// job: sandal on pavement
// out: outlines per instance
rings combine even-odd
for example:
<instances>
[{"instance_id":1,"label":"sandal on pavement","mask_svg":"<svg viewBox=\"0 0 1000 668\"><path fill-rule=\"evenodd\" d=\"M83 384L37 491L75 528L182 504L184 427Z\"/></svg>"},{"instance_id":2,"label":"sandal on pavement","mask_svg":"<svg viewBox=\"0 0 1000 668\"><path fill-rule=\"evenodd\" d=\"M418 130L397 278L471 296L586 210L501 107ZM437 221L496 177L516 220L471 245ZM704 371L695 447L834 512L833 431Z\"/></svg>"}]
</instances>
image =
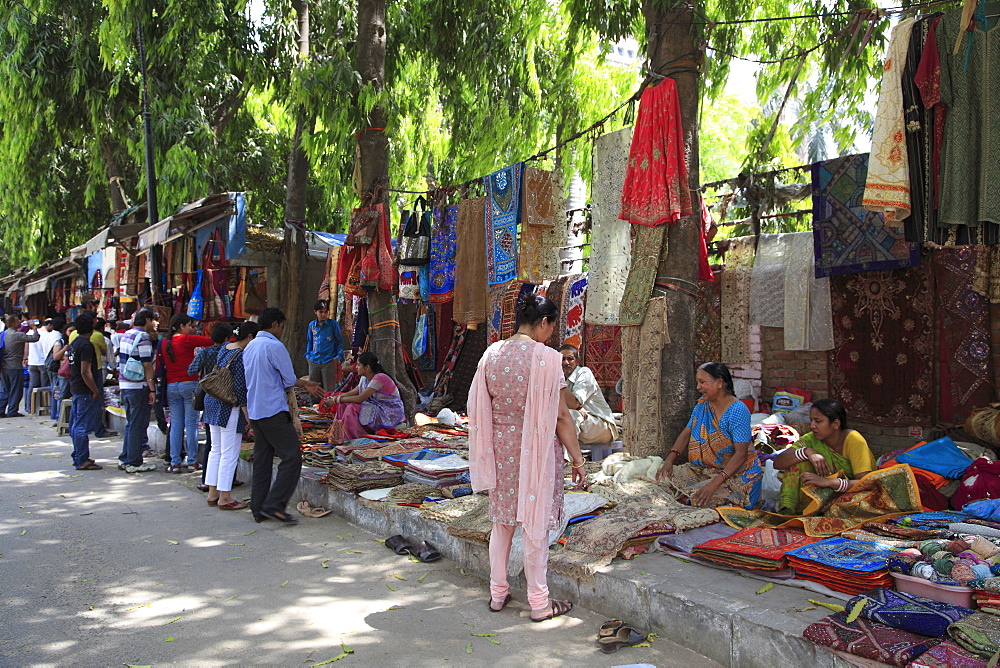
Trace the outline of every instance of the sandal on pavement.
<instances>
[{"instance_id":1,"label":"sandal on pavement","mask_svg":"<svg viewBox=\"0 0 1000 668\"><path fill-rule=\"evenodd\" d=\"M220 510L241 510L247 508L247 504L235 499L230 502L225 504L218 503L217 506Z\"/></svg>"},{"instance_id":2,"label":"sandal on pavement","mask_svg":"<svg viewBox=\"0 0 1000 668\"><path fill-rule=\"evenodd\" d=\"M268 518L273 519L287 525L296 525L300 522L294 518L286 512L280 511L270 511L262 510L261 515Z\"/></svg>"},{"instance_id":3,"label":"sandal on pavement","mask_svg":"<svg viewBox=\"0 0 1000 668\"><path fill-rule=\"evenodd\" d=\"M188 464L182 467L181 467L185 472L190 473L196 472L200 470L200 465L196 464Z\"/></svg>"},{"instance_id":4,"label":"sandal on pavement","mask_svg":"<svg viewBox=\"0 0 1000 668\"><path fill-rule=\"evenodd\" d=\"M616 619L612 619L605 622L602 625L598 633L598 641L603 638L613 637L624 624L623 620Z\"/></svg>"},{"instance_id":5,"label":"sandal on pavement","mask_svg":"<svg viewBox=\"0 0 1000 668\"><path fill-rule=\"evenodd\" d=\"M499 608L494 608L492 599L488 601L488 607L490 611L496 613L501 612L512 599L512 594L508 593Z\"/></svg>"},{"instance_id":6,"label":"sandal on pavement","mask_svg":"<svg viewBox=\"0 0 1000 668\"><path fill-rule=\"evenodd\" d=\"M207 505L211 506L215 506L219 505L219 499L217 498L215 499L206 499Z\"/></svg>"},{"instance_id":7,"label":"sandal on pavement","mask_svg":"<svg viewBox=\"0 0 1000 668\"><path fill-rule=\"evenodd\" d=\"M183 472L182 466L169 466L164 469L165 473L175 474L179 474Z\"/></svg>"},{"instance_id":8,"label":"sandal on pavement","mask_svg":"<svg viewBox=\"0 0 1000 668\"><path fill-rule=\"evenodd\" d=\"M647 641L647 636L630 627L623 626L613 635L609 637L601 638L598 642L603 653L609 654L615 652L622 647L631 646Z\"/></svg>"},{"instance_id":9,"label":"sandal on pavement","mask_svg":"<svg viewBox=\"0 0 1000 668\"><path fill-rule=\"evenodd\" d=\"M302 501L297 504L296 508L300 514L307 517L316 518L323 517L333 512L322 507L312 507L308 501Z\"/></svg>"},{"instance_id":10,"label":"sandal on pavement","mask_svg":"<svg viewBox=\"0 0 1000 668\"><path fill-rule=\"evenodd\" d=\"M97 464L91 460L88 460L76 468L76 470L84 471L93 470L103 470L103 467Z\"/></svg>"},{"instance_id":11,"label":"sandal on pavement","mask_svg":"<svg viewBox=\"0 0 1000 668\"><path fill-rule=\"evenodd\" d=\"M395 535L385 540L385 546L393 551L398 555L403 555L409 553L413 548L406 541L402 535Z\"/></svg>"},{"instance_id":12,"label":"sandal on pavement","mask_svg":"<svg viewBox=\"0 0 1000 668\"><path fill-rule=\"evenodd\" d=\"M569 601L550 600L551 611L548 615L538 618L530 617L531 621L537 623L552 619L559 616L565 615L573 609L573 603Z\"/></svg>"},{"instance_id":13,"label":"sandal on pavement","mask_svg":"<svg viewBox=\"0 0 1000 668\"><path fill-rule=\"evenodd\" d=\"M423 563L430 563L441 559L441 554L430 543L423 541L414 548L410 549L410 553Z\"/></svg>"}]
</instances>

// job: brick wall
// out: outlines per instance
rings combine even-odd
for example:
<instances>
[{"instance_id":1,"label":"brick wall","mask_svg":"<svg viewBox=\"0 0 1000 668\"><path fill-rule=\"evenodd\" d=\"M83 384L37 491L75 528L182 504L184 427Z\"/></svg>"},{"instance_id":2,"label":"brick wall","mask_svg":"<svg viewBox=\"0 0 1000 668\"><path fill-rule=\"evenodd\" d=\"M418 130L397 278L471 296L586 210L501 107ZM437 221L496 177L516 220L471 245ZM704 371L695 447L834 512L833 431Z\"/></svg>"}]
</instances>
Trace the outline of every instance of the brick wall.
<instances>
[{"instance_id":1,"label":"brick wall","mask_svg":"<svg viewBox=\"0 0 1000 668\"><path fill-rule=\"evenodd\" d=\"M762 361L764 351L761 336L761 327L754 325L750 325L749 332L750 362L743 364L726 364L735 380L749 380L759 396L762 390Z\"/></svg>"},{"instance_id":2,"label":"brick wall","mask_svg":"<svg viewBox=\"0 0 1000 668\"><path fill-rule=\"evenodd\" d=\"M1000 401L1000 304L990 304L990 311L992 354L994 367L994 379L995 397Z\"/></svg>"}]
</instances>

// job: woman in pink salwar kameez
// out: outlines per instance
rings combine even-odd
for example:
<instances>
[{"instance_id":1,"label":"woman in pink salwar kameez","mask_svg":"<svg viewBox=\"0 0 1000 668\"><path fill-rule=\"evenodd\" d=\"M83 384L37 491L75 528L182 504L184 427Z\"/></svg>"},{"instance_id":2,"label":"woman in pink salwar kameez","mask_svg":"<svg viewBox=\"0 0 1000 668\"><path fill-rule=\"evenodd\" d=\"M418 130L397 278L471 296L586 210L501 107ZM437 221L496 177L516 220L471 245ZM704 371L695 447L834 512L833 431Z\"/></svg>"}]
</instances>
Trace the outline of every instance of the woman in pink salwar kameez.
<instances>
[{"instance_id":1,"label":"woman in pink salwar kameez","mask_svg":"<svg viewBox=\"0 0 1000 668\"><path fill-rule=\"evenodd\" d=\"M324 400L320 408L322 412L328 410L331 405L335 406L335 417L343 421L346 436L351 439L360 438L368 434L395 427L406 420L405 408L394 381L386 374L377 357L372 352L364 352L358 357L357 370L361 377L358 386L351 390L342 394L336 394Z\"/></svg>"},{"instance_id":2,"label":"woman in pink salwar kameez","mask_svg":"<svg viewBox=\"0 0 1000 668\"><path fill-rule=\"evenodd\" d=\"M518 310L519 329L513 336L490 346L481 359L469 394L470 470L474 492L489 490L489 516L493 524L490 538L491 592L490 611L499 612L511 599L507 578L507 566L516 524L523 526L524 568L532 621L542 621L570 612L573 603L549 599L546 583L549 529L556 526L563 510L563 451L571 456L573 481L582 484L584 465L574 424L560 390L565 386L560 353L545 345L558 323L558 309L550 299L530 294Z\"/></svg>"}]
</instances>

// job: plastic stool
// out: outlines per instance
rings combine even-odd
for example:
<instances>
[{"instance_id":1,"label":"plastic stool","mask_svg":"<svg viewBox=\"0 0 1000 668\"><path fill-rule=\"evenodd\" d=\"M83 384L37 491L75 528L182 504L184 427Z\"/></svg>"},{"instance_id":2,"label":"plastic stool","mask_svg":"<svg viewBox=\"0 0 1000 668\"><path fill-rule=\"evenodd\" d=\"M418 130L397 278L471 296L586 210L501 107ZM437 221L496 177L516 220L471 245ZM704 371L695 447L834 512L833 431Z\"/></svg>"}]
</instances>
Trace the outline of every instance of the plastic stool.
<instances>
[{"instance_id":1,"label":"plastic stool","mask_svg":"<svg viewBox=\"0 0 1000 668\"><path fill-rule=\"evenodd\" d=\"M68 434L71 409L73 403L72 399L62 399L60 403L59 417L57 425L57 436L62 436Z\"/></svg>"},{"instance_id":2,"label":"plastic stool","mask_svg":"<svg viewBox=\"0 0 1000 668\"><path fill-rule=\"evenodd\" d=\"M30 414L42 415L51 409L51 387L39 387L32 389L30 400Z\"/></svg>"}]
</instances>

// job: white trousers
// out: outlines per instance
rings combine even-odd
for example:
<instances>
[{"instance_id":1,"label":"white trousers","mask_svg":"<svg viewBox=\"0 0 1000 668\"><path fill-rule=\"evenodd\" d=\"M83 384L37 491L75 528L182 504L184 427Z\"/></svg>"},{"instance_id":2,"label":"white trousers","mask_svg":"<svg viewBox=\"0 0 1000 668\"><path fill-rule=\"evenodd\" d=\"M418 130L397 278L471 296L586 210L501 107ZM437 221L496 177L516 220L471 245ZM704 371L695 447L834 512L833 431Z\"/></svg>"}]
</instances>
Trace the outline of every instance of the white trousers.
<instances>
[{"instance_id":1,"label":"white trousers","mask_svg":"<svg viewBox=\"0 0 1000 668\"><path fill-rule=\"evenodd\" d=\"M216 487L220 491L231 491L233 478L239 457L242 435L236 431L240 412L240 407L232 407L228 424L224 427L209 425L212 437L212 447L206 465L205 485Z\"/></svg>"}]
</instances>

